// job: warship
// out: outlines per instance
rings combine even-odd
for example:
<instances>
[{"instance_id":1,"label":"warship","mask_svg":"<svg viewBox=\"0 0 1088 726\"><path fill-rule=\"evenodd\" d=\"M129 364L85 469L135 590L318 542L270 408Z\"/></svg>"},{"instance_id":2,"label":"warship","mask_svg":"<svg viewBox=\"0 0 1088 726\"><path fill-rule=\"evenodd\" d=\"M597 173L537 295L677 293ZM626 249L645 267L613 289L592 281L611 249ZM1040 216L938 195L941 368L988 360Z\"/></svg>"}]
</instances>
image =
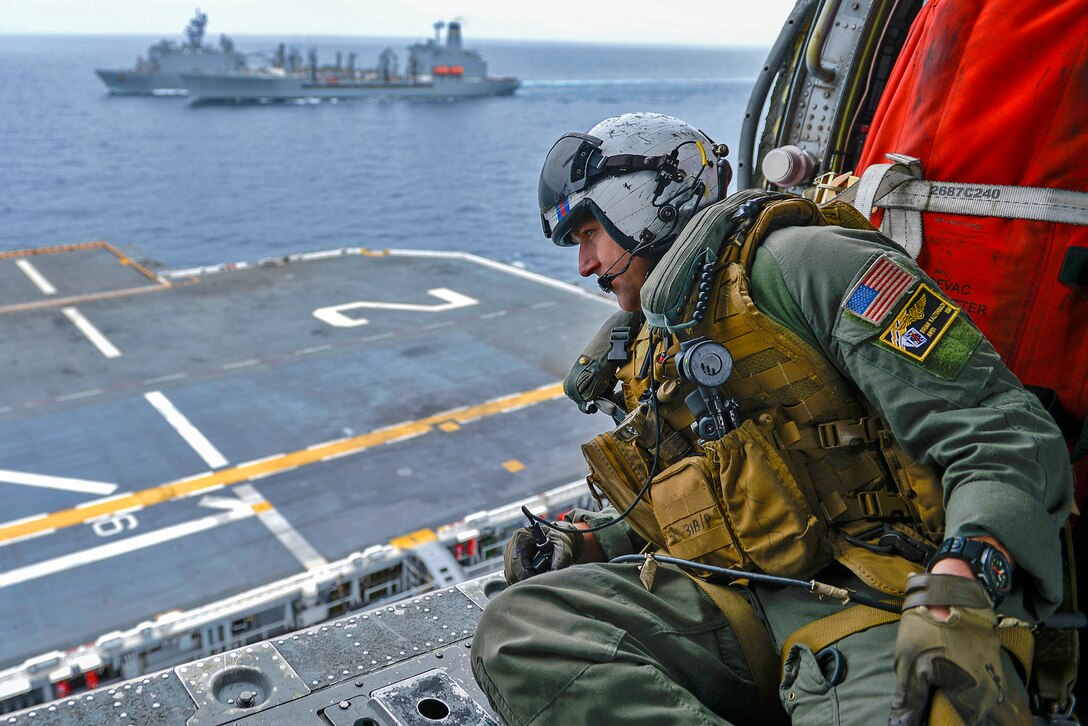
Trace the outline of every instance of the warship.
<instances>
[{"instance_id":1,"label":"warship","mask_svg":"<svg viewBox=\"0 0 1088 726\"><path fill-rule=\"evenodd\" d=\"M447 24L436 22L434 38L412 44L408 49L407 61L402 71L395 51L388 48L381 53L375 68L356 68L356 53L338 53L334 64L320 65L316 50L311 50L304 61L297 51L288 52L281 43L270 66L259 69L195 69L181 74L181 79L194 103L246 103L288 101L304 99L346 99L372 97L407 97L443 99L510 95L520 86L516 78L488 76L486 62L478 52L464 47L460 22L449 22L445 43L441 39L441 31Z\"/></svg>"},{"instance_id":2,"label":"warship","mask_svg":"<svg viewBox=\"0 0 1088 726\"><path fill-rule=\"evenodd\" d=\"M180 44L171 40L163 39L149 47L146 58L138 58L135 67L130 69L96 69L95 72L113 95L185 95L187 91L182 81L181 73L193 71L223 73L238 72L246 66L246 56L235 50L233 41L225 35L220 36L218 47L203 44L208 19L207 15L198 9L184 31L186 40Z\"/></svg>"},{"instance_id":3,"label":"warship","mask_svg":"<svg viewBox=\"0 0 1088 726\"><path fill-rule=\"evenodd\" d=\"M576 445L613 423L579 415L562 397L559 379L615 304L597 294L490 260L463 254L350 249L155 274L103 242L0 254L0 348L10 370L0 410L0 457L9 521L0 524L0 628L0 710L12 726L111 724L406 726L499 723L469 670L469 648L484 606L505 584L498 571L504 538L524 521L520 507L545 517L589 502ZM832 195L853 163L922 0L798 0L755 81L735 160L741 185Z\"/></svg>"}]
</instances>

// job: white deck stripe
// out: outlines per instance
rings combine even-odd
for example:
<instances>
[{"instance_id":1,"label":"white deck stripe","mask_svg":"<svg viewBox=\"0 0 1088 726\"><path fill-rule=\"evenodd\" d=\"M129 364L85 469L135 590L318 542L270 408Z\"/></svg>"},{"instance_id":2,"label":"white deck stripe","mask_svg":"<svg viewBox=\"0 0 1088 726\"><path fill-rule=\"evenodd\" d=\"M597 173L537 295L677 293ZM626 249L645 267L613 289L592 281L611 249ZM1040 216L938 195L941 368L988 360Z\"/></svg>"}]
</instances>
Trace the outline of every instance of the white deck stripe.
<instances>
[{"instance_id":1,"label":"white deck stripe","mask_svg":"<svg viewBox=\"0 0 1088 726\"><path fill-rule=\"evenodd\" d=\"M97 388L59 396L54 399L58 402L63 402L90 397L102 394L104 390Z\"/></svg>"},{"instance_id":2,"label":"white deck stripe","mask_svg":"<svg viewBox=\"0 0 1088 726\"><path fill-rule=\"evenodd\" d=\"M72 478L41 475L0 469L0 483L5 483L101 495L110 495L119 487L115 484Z\"/></svg>"},{"instance_id":3,"label":"white deck stripe","mask_svg":"<svg viewBox=\"0 0 1088 726\"><path fill-rule=\"evenodd\" d=\"M56 289L36 268L29 260L23 259L18 259L15 263L24 273L39 289L44 295L53 295L57 293Z\"/></svg>"},{"instance_id":4,"label":"white deck stripe","mask_svg":"<svg viewBox=\"0 0 1088 726\"><path fill-rule=\"evenodd\" d=\"M121 351L114 346L80 311L73 307L64 307L62 312L90 341L106 358L116 358L122 356Z\"/></svg>"},{"instance_id":5,"label":"white deck stripe","mask_svg":"<svg viewBox=\"0 0 1088 726\"><path fill-rule=\"evenodd\" d=\"M391 249L386 251L388 255L395 256L426 258L446 258L461 259L553 287L615 307L615 298L601 293L588 290L574 284L564 282L536 273L469 253L446 251Z\"/></svg>"},{"instance_id":6,"label":"white deck stripe","mask_svg":"<svg viewBox=\"0 0 1088 726\"><path fill-rule=\"evenodd\" d=\"M73 508L77 509L82 509L87 508L123 498L128 496L129 492L123 492L111 496L107 496L97 499L91 500L78 504Z\"/></svg>"},{"instance_id":7,"label":"white deck stripe","mask_svg":"<svg viewBox=\"0 0 1088 726\"><path fill-rule=\"evenodd\" d=\"M210 468L214 469L226 466L229 462L205 436L159 391L152 391L144 394L147 400L200 456Z\"/></svg>"},{"instance_id":8,"label":"white deck stripe","mask_svg":"<svg viewBox=\"0 0 1088 726\"><path fill-rule=\"evenodd\" d=\"M257 513L257 517L292 555L308 570L327 565L327 561L274 507ZM250 484L241 484L234 487L234 491L240 500L253 506L266 502L265 498Z\"/></svg>"},{"instance_id":9,"label":"white deck stripe","mask_svg":"<svg viewBox=\"0 0 1088 726\"><path fill-rule=\"evenodd\" d=\"M260 364L260 360L256 359L248 359L246 360L240 361L222 365L222 370L229 370L256 365Z\"/></svg>"},{"instance_id":10,"label":"white deck stripe","mask_svg":"<svg viewBox=\"0 0 1088 726\"><path fill-rule=\"evenodd\" d=\"M183 379L188 375L184 373L175 373L177 374L172 374L144 380L142 385L154 385L166 382Z\"/></svg>"},{"instance_id":11,"label":"white deck stripe","mask_svg":"<svg viewBox=\"0 0 1088 726\"><path fill-rule=\"evenodd\" d=\"M231 512L206 517L89 549L0 573L0 589L61 572L87 564L104 560L134 551L180 538L254 515L251 507L237 509Z\"/></svg>"}]
</instances>

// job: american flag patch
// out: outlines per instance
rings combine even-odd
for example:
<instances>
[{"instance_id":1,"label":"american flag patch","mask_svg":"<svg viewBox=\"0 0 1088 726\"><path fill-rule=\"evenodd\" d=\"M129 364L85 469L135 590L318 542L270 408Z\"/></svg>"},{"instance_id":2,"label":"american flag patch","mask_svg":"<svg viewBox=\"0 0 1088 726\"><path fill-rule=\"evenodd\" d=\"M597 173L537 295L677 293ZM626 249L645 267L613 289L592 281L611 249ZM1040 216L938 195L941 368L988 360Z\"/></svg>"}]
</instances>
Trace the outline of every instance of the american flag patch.
<instances>
[{"instance_id":1,"label":"american flag patch","mask_svg":"<svg viewBox=\"0 0 1088 726\"><path fill-rule=\"evenodd\" d=\"M886 255L878 258L862 275L860 280L846 296L843 304L845 308L859 317L878 326L918 277L891 261Z\"/></svg>"}]
</instances>

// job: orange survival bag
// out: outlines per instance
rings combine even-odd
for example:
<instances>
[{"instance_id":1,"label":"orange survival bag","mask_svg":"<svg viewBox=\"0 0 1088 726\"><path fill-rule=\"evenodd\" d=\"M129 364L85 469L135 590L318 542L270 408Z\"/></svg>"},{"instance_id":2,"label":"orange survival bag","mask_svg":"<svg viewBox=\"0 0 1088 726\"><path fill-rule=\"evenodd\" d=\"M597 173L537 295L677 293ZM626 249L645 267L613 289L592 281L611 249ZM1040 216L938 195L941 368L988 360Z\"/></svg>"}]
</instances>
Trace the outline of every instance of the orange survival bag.
<instances>
[{"instance_id":1,"label":"orange survival bag","mask_svg":"<svg viewBox=\"0 0 1088 726\"><path fill-rule=\"evenodd\" d=\"M863 172L853 204L911 252L951 298L957 301L993 343L1013 372L1046 401L1069 439L1078 474L1077 503L1083 507L1088 489L1088 281L1088 7L1083 0L932 0L920 10L882 96L857 168Z\"/></svg>"}]
</instances>

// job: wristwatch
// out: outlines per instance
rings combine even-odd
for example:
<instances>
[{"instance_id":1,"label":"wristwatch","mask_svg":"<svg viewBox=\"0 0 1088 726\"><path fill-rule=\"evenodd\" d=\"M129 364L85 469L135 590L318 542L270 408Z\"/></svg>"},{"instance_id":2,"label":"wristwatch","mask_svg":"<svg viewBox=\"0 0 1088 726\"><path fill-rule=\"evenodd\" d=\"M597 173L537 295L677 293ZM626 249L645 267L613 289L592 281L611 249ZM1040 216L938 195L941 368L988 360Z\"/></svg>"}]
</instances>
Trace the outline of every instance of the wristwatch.
<instances>
[{"instance_id":1,"label":"wristwatch","mask_svg":"<svg viewBox=\"0 0 1088 726\"><path fill-rule=\"evenodd\" d=\"M943 541L930 561L926 571L932 571L934 564L943 559L952 558L962 560L969 565L986 590L996 607L1010 591L1012 583L1012 568L1007 559L999 549L983 541L968 539L964 537L952 537Z\"/></svg>"}]
</instances>

